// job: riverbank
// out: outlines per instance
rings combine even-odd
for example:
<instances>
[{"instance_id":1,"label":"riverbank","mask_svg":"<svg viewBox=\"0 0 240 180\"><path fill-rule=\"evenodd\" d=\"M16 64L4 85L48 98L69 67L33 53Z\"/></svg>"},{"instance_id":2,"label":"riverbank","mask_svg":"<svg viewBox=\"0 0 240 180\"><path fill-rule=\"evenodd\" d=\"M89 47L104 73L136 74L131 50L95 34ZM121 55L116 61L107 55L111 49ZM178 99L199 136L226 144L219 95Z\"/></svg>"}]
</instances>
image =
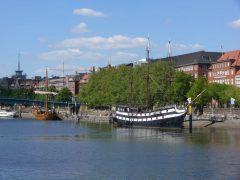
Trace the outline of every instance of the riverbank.
<instances>
[{"instance_id":1,"label":"riverbank","mask_svg":"<svg viewBox=\"0 0 240 180\"><path fill-rule=\"evenodd\" d=\"M240 128L240 114L236 113L239 111L235 108L234 114L232 110L229 114L225 109L224 113L218 114L216 115L221 116L225 116L225 118L223 122L216 122L214 123L210 121L209 120L212 114L209 111L205 110L203 114L204 115L196 116L198 115L193 115L193 128ZM60 115L64 121L74 121L101 123L108 123L113 113L113 112L105 110L88 110L87 112L81 113L77 115L72 115L68 113L64 112L60 112ZM34 117L32 113L28 112L21 113L22 117L22 118L29 119L34 119ZM189 122L186 118L183 124L185 128L189 128Z\"/></svg>"},{"instance_id":2,"label":"riverbank","mask_svg":"<svg viewBox=\"0 0 240 180\"><path fill-rule=\"evenodd\" d=\"M195 128L240 128L240 119L226 119L225 121L221 122L213 122L205 120L193 120L192 123L192 127ZM189 121L184 121L184 128L188 128L189 126Z\"/></svg>"}]
</instances>

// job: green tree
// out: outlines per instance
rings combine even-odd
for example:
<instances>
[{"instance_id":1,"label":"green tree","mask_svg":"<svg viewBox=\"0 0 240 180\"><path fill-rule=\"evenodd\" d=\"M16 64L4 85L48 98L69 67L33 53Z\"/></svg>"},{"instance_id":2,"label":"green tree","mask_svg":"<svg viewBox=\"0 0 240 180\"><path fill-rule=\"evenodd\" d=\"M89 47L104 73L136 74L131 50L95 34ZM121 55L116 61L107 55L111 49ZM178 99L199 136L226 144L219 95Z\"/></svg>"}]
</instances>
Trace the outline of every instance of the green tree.
<instances>
[{"instance_id":1,"label":"green tree","mask_svg":"<svg viewBox=\"0 0 240 180\"><path fill-rule=\"evenodd\" d=\"M197 97L203 90L204 92L200 97L195 100L194 104L201 106L202 106L209 102L209 97L207 89L208 87L208 82L206 78L204 77L200 77L196 79L192 86L190 90L187 94L187 97L191 97L193 99Z\"/></svg>"},{"instance_id":2,"label":"green tree","mask_svg":"<svg viewBox=\"0 0 240 180\"><path fill-rule=\"evenodd\" d=\"M236 100L238 104L240 99L239 94L240 93L239 88L238 88L234 86L230 85L231 86L225 86L227 87L223 89L219 94L219 99L220 103L224 105L225 106L227 106L230 100L230 98L232 98L236 99Z\"/></svg>"},{"instance_id":3,"label":"green tree","mask_svg":"<svg viewBox=\"0 0 240 180\"><path fill-rule=\"evenodd\" d=\"M66 87L65 87L61 89L56 97L56 100L61 101L68 101L68 102L72 100L72 96L73 96L71 91Z\"/></svg>"},{"instance_id":4,"label":"green tree","mask_svg":"<svg viewBox=\"0 0 240 180\"><path fill-rule=\"evenodd\" d=\"M146 80L147 76L148 65L143 65L134 67L122 66L116 68L114 67L110 67L101 70L96 73L91 75L91 79L80 91L79 97L80 101L94 107L109 106L119 104L131 104L135 106L146 106ZM171 86L170 80L174 73L174 69L169 63L158 61L155 63L149 64L150 77L149 81L150 101L151 102L150 106L166 104L172 100L174 96L170 96L172 91L170 86Z\"/></svg>"},{"instance_id":5,"label":"green tree","mask_svg":"<svg viewBox=\"0 0 240 180\"><path fill-rule=\"evenodd\" d=\"M0 94L1 96L10 97L22 99L30 99L34 98L34 93L33 89L22 88L16 89L7 89L1 88L0 90Z\"/></svg>"},{"instance_id":6,"label":"green tree","mask_svg":"<svg viewBox=\"0 0 240 180\"><path fill-rule=\"evenodd\" d=\"M187 99L186 95L191 88L192 84L194 84L194 77L191 75L185 73L181 71L176 71L174 75L173 82L174 102L180 104L178 103L183 103L187 101Z\"/></svg>"}]
</instances>

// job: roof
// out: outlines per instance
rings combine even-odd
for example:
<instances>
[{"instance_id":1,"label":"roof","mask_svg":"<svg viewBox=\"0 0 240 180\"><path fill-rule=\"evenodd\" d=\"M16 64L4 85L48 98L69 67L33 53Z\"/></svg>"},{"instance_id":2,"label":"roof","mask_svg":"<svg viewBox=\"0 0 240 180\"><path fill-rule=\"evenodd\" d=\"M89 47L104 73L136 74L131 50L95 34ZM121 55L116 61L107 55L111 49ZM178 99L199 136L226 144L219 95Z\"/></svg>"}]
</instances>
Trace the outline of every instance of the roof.
<instances>
[{"instance_id":1,"label":"roof","mask_svg":"<svg viewBox=\"0 0 240 180\"><path fill-rule=\"evenodd\" d=\"M236 75L240 75L240 70L236 72Z\"/></svg>"},{"instance_id":2,"label":"roof","mask_svg":"<svg viewBox=\"0 0 240 180\"><path fill-rule=\"evenodd\" d=\"M233 51L226 52L217 60L218 62L222 61L231 60L235 60L235 61L239 66L240 64L240 50L235 50ZM239 62L236 62L237 61Z\"/></svg>"},{"instance_id":3,"label":"roof","mask_svg":"<svg viewBox=\"0 0 240 180\"><path fill-rule=\"evenodd\" d=\"M174 65L178 67L181 66L195 64L211 64L211 63L216 61L220 58L221 54L220 52L213 52L197 51L199 52L195 52L181 55L164 58L160 59L164 61L168 61L171 59L176 64Z\"/></svg>"},{"instance_id":4,"label":"roof","mask_svg":"<svg viewBox=\"0 0 240 180\"><path fill-rule=\"evenodd\" d=\"M240 66L240 59L236 60L235 60L233 64L230 66Z\"/></svg>"}]
</instances>

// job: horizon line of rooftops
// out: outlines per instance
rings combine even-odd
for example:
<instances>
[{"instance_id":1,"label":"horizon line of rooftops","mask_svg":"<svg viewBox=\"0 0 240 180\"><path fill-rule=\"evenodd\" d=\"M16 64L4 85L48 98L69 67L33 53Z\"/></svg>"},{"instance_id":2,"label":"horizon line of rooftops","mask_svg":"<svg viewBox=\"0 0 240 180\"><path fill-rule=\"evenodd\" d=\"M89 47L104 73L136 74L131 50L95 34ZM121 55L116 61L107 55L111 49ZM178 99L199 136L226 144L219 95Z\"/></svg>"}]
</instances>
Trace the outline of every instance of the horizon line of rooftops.
<instances>
[{"instance_id":1,"label":"horizon line of rooftops","mask_svg":"<svg viewBox=\"0 0 240 180\"><path fill-rule=\"evenodd\" d=\"M164 58L148 58L150 59L145 58L139 59L132 62L121 64L116 65L115 67L121 66L138 65L145 64L149 59L149 62L156 62L160 60L165 61L169 60L170 57L175 63L175 66L181 66L188 65L196 63L198 63L203 60L206 63L213 63L222 57L225 53L236 52L234 51L239 51L239 55L240 54L240 50L234 50L230 51L222 52L217 52L201 50L202 51L190 52L192 53L187 53L171 56L170 55ZM76 72L75 70L75 74L67 74L62 76L52 75L48 79L62 78L78 76L81 76L85 74L90 74L99 70L111 66L110 62L107 66L103 67L99 67L96 69L94 65L90 70L90 68L84 72ZM20 60L18 60L18 70L15 71L15 75L12 75L11 78L16 78L28 80L32 80L34 79L38 80L42 80L46 79L46 76L35 76L31 78L27 78L27 74L22 74L24 70L20 70ZM10 78L8 77L0 77L0 79L6 78ZM63 67L63 71L64 73L64 69Z\"/></svg>"}]
</instances>

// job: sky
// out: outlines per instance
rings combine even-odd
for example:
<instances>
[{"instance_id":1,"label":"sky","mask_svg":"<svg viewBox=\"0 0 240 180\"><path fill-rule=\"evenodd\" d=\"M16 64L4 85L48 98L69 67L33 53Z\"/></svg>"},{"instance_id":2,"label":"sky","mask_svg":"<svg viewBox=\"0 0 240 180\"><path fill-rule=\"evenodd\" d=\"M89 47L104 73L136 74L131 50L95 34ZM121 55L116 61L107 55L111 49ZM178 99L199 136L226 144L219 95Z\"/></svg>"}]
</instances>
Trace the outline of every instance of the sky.
<instances>
[{"instance_id":1,"label":"sky","mask_svg":"<svg viewBox=\"0 0 240 180\"><path fill-rule=\"evenodd\" d=\"M171 41L171 54L176 55L194 52L203 50L216 52L240 50L240 0L203 0L199 1L187 0L130 0L25 0L2 0L0 3L0 63L0 77L11 77L17 69L18 61L19 56L21 63L21 70L27 74L27 78L31 78L35 76L44 76L45 69L48 68L50 75L62 76L63 64L65 75L88 70L92 67L103 67L108 64L117 65L125 63L130 63L146 57L146 47L148 43L147 39L149 36L150 42L150 58L162 58L168 56L168 42Z\"/></svg>"}]
</instances>

